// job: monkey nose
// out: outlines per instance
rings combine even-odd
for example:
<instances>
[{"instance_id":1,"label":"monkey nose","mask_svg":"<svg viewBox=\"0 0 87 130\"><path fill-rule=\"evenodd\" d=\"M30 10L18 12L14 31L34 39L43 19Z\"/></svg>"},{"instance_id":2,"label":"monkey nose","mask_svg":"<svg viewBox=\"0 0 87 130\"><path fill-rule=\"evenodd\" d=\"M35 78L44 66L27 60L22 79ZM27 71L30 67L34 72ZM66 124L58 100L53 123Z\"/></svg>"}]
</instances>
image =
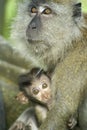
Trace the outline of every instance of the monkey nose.
<instances>
[{"instance_id":1,"label":"monkey nose","mask_svg":"<svg viewBox=\"0 0 87 130\"><path fill-rule=\"evenodd\" d=\"M36 24L33 22L30 26L31 29L34 30L36 29Z\"/></svg>"},{"instance_id":2,"label":"monkey nose","mask_svg":"<svg viewBox=\"0 0 87 130\"><path fill-rule=\"evenodd\" d=\"M49 97L49 95L47 94L43 94L42 97L46 99L50 98Z\"/></svg>"}]
</instances>

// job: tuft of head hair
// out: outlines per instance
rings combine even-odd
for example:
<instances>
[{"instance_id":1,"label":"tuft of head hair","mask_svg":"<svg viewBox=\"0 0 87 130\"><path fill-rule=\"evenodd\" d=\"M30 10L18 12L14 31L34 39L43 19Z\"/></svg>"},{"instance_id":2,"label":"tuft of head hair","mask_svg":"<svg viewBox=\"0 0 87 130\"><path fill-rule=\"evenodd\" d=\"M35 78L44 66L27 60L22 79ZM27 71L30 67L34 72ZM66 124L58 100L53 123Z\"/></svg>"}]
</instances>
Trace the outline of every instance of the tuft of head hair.
<instances>
[{"instance_id":1,"label":"tuft of head hair","mask_svg":"<svg viewBox=\"0 0 87 130\"><path fill-rule=\"evenodd\" d=\"M32 80L30 76L29 78L28 72L27 74L23 74L19 76L18 82L19 88L20 91L24 91L24 87L30 86L31 84L31 80Z\"/></svg>"}]
</instances>

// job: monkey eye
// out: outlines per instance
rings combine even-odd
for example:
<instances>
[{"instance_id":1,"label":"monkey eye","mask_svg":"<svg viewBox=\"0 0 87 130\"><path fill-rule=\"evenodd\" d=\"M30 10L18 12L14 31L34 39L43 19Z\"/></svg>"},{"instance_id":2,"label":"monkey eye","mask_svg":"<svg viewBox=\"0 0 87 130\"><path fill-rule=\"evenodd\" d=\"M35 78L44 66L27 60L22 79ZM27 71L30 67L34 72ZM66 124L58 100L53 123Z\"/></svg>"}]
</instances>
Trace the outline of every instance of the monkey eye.
<instances>
[{"instance_id":1,"label":"monkey eye","mask_svg":"<svg viewBox=\"0 0 87 130\"><path fill-rule=\"evenodd\" d=\"M36 7L32 7L31 9L31 13L37 13L37 8Z\"/></svg>"},{"instance_id":2,"label":"monkey eye","mask_svg":"<svg viewBox=\"0 0 87 130\"><path fill-rule=\"evenodd\" d=\"M50 8L46 8L43 12L43 14L47 14L47 15L52 13L52 10Z\"/></svg>"},{"instance_id":3,"label":"monkey eye","mask_svg":"<svg viewBox=\"0 0 87 130\"><path fill-rule=\"evenodd\" d=\"M43 89L47 88L49 86L45 83L43 83L42 86Z\"/></svg>"},{"instance_id":4,"label":"monkey eye","mask_svg":"<svg viewBox=\"0 0 87 130\"><path fill-rule=\"evenodd\" d=\"M33 89L33 94L37 95L39 92L39 90L37 89Z\"/></svg>"}]
</instances>

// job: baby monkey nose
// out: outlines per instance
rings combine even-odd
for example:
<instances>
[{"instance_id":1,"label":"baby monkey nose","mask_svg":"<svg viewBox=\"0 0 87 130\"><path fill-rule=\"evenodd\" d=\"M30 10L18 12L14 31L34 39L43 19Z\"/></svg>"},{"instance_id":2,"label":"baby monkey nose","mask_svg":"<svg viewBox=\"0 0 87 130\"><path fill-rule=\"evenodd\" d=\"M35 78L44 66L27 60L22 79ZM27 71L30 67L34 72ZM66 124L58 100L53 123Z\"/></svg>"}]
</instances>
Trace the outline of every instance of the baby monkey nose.
<instances>
[{"instance_id":1,"label":"baby monkey nose","mask_svg":"<svg viewBox=\"0 0 87 130\"><path fill-rule=\"evenodd\" d=\"M42 96L42 98L49 99L50 97L51 96L47 93L43 93Z\"/></svg>"}]
</instances>

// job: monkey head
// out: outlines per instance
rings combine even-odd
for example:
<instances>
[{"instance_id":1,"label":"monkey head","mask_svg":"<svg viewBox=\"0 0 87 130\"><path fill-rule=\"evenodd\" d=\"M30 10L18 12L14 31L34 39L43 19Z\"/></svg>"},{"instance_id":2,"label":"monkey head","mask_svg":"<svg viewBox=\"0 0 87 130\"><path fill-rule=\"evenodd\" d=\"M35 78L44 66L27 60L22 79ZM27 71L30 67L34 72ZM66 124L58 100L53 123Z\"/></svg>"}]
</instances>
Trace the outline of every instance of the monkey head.
<instances>
[{"instance_id":1,"label":"monkey head","mask_svg":"<svg viewBox=\"0 0 87 130\"><path fill-rule=\"evenodd\" d=\"M34 0L28 1L30 0L26 0L22 3L21 3L18 9L17 17L15 19L14 23L12 27L12 31L11 35L13 40L17 42L18 41L17 47L22 53L23 55L23 49L24 51L24 56L29 56L29 60L30 59L30 55L32 55L32 59L34 58L35 63L41 68L43 68L46 70L55 66L55 65L64 55L68 47L72 46L73 40L78 37L79 39L80 35L80 31L78 27L80 22L81 19L82 21L81 12L81 3L78 3L77 0L51 0L53 1L47 0ZM20 46L24 45L23 46L23 47Z\"/></svg>"},{"instance_id":2,"label":"monkey head","mask_svg":"<svg viewBox=\"0 0 87 130\"><path fill-rule=\"evenodd\" d=\"M19 83L20 89L20 90L25 92L26 96L31 100L36 102L37 101L43 104L44 104L48 105L51 101L52 96L51 93L51 81L50 77L46 74L46 72L39 68L35 68L33 69L28 73L24 75L22 75L21 74Z\"/></svg>"}]
</instances>

